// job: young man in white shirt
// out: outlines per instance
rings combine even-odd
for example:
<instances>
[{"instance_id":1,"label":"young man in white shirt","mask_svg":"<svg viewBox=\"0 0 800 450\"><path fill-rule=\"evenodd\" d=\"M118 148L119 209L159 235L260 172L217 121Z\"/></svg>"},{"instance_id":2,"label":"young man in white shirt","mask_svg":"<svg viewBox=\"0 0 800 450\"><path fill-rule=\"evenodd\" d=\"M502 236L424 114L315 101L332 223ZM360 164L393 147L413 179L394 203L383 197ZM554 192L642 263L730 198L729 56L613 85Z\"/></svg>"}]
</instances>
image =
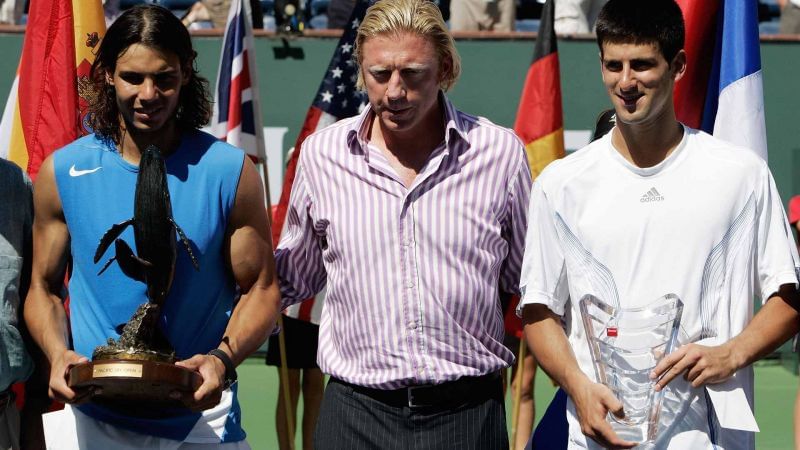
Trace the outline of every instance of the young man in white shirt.
<instances>
[{"instance_id":1,"label":"young man in white shirt","mask_svg":"<svg viewBox=\"0 0 800 450\"><path fill-rule=\"evenodd\" d=\"M766 163L755 154L684 126L675 117L672 88L686 70L682 13L673 0L609 0L599 16L597 27L602 77L617 116L616 126L610 133L572 155L549 166L534 183L521 282L522 310L529 345L542 367L568 393L569 448L633 448L636 444L617 437L606 419L608 412L623 417L622 403L604 385L597 383L578 307L579 300L588 293L621 308L643 307L665 294L676 294L685 304L678 339L680 347L653 369L652 378L661 377L654 389L666 389L655 447L667 449L754 449L753 421L740 419L753 404L752 363L798 331L798 314L795 309L797 256L779 196ZM767 303L751 322L754 296Z\"/></svg>"}]
</instances>

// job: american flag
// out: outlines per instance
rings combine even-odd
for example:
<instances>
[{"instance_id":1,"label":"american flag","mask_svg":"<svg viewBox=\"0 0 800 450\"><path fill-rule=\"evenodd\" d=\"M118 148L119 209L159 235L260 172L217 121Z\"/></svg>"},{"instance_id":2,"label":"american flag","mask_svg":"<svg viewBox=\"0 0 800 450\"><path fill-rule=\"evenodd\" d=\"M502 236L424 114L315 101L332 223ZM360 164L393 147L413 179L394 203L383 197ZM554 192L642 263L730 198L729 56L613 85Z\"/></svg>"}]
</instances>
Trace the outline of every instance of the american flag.
<instances>
[{"instance_id":1,"label":"american flag","mask_svg":"<svg viewBox=\"0 0 800 450\"><path fill-rule=\"evenodd\" d=\"M258 86L255 74L254 47L250 6L248 1L232 0L224 37L215 93L215 102L211 127L211 131L216 137L242 149L250 156L261 162L266 162L266 157L260 108L258 104Z\"/></svg>"},{"instance_id":2,"label":"american flag","mask_svg":"<svg viewBox=\"0 0 800 450\"><path fill-rule=\"evenodd\" d=\"M370 0L359 0L355 6L348 26L344 31L338 43L322 81L309 109L287 166L280 199L273 218L273 243L277 245L284 222L301 146L305 138L314 132L334 123L339 120L356 115L367 105L367 97L365 93L356 89L357 66L353 53L356 34L367 8L371 4Z\"/></svg>"},{"instance_id":3,"label":"american flag","mask_svg":"<svg viewBox=\"0 0 800 450\"><path fill-rule=\"evenodd\" d=\"M284 223L301 147L305 138L314 132L345 118L355 116L365 108L368 102L366 93L355 88L358 70L353 51L357 31L371 0L359 0L354 7L348 26L343 32L318 90L307 113L304 123L288 162L279 203L274 210L272 228L274 246L277 246ZM323 293L313 299L309 299L284 312L291 317L318 323L321 312Z\"/></svg>"}]
</instances>

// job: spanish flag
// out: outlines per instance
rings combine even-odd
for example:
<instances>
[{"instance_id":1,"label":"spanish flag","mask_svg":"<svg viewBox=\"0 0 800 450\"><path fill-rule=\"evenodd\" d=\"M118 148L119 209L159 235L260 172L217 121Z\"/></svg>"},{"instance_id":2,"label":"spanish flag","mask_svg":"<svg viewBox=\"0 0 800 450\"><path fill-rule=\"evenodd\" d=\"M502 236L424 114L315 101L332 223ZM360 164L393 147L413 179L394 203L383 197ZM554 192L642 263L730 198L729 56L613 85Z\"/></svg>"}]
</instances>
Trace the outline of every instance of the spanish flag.
<instances>
[{"instance_id":1,"label":"spanish flag","mask_svg":"<svg viewBox=\"0 0 800 450\"><path fill-rule=\"evenodd\" d=\"M105 32L105 23L101 0L31 0L22 53L17 72L0 124L0 157L11 160L26 170L34 179L43 160L53 151L90 132L85 125L88 104L90 68L99 44Z\"/></svg>"},{"instance_id":2,"label":"spanish flag","mask_svg":"<svg viewBox=\"0 0 800 450\"><path fill-rule=\"evenodd\" d=\"M529 165L534 179L551 161L564 156L563 117L561 98L560 75L556 36L554 29L554 0L548 0L543 7L539 31L536 42L533 61L529 68L521 96L515 123L513 128L525 145Z\"/></svg>"}]
</instances>

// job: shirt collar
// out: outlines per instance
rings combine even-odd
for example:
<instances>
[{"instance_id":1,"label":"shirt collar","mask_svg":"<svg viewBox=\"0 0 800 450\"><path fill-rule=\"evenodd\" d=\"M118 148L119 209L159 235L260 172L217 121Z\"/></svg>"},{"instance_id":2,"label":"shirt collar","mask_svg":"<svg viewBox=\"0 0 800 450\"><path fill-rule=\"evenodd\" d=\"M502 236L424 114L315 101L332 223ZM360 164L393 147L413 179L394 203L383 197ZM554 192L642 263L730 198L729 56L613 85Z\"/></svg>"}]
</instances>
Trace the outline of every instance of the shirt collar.
<instances>
[{"instance_id":1,"label":"shirt collar","mask_svg":"<svg viewBox=\"0 0 800 450\"><path fill-rule=\"evenodd\" d=\"M459 140L468 145L467 134L463 119L444 93L440 89L439 94L440 103L444 106L445 134L445 143L447 150L452 149L455 142L450 138L455 135L455 141ZM346 138L348 147L352 149L360 149L363 154L368 158L367 145L367 134L370 124L374 117L374 113L369 102L353 123L352 127L348 130Z\"/></svg>"},{"instance_id":2,"label":"shirt collar","mask_svg":"<svg viewBox=\"0 0 800 450\"><path fill-rule=\"evenodd\" d=\"M454 135L458 139L469 145L467 137L467 132L462 115L456 110L454 106L443 92L439 91L440 102L444 105L445 121L446 126L445 131L445 141L448 148L452 147L451 136Z\"/></svg>"}]
</instances>

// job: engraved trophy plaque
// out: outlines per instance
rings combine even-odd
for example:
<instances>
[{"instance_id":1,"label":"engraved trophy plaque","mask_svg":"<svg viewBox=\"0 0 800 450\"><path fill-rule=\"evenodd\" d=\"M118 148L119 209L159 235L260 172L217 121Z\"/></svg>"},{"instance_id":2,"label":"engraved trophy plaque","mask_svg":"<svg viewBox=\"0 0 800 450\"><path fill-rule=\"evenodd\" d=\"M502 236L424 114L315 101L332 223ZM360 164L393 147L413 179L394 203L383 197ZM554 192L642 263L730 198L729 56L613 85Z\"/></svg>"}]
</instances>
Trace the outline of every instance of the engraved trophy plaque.
<instances>
[{"instance_id":1,"label":"engraved trophy plaque","mask_svg":"<svg viewBox=\"0 0 800 450\"><path fill-rule=\"evenodd\" d=\"M682 302L675 294L668 294L643 307L626 309L612 306L591 295L584 296L580 302L580 310L598 382L606 385L623 404L625 418L618 418L609 412L608 420L615 432L623 439L639 443L642 448L648 447L657 437L663 391L654 391L655 380L650 380L650 373L662 358L676 347L683 306Z\"/></svg>"},{"instance_id":2,"label":"engraved trophy plaque","mask_svg":"<svg viewBox=\"0 0 800 450\"><path fill-rule=\"evenodd\" d=\"M69 386L75 389L97 388L89 400L121 410L130 415L157 417L171 414L170 409L182 406L181 400L170 397L173 391L193 392L202 380L198 373L175 365L175 352L159 326L161 312L173 280L178 242L184 246L195 268L200 269L186 236L173 219L164 161L159 150L151 145L142 154L136 184L133 218L112 226L103 236L95 253L94 262L98 262L114 242L115 253L99 272L100 277L115 259L124 275L146 284L146 301L140 305L129 321L122 325L119 340L109 338L107 344L95 348L91 361L72 367L69 374ZM137 254L120 236L127 226L132 226Z\"/></svg>"}]
</instances>

